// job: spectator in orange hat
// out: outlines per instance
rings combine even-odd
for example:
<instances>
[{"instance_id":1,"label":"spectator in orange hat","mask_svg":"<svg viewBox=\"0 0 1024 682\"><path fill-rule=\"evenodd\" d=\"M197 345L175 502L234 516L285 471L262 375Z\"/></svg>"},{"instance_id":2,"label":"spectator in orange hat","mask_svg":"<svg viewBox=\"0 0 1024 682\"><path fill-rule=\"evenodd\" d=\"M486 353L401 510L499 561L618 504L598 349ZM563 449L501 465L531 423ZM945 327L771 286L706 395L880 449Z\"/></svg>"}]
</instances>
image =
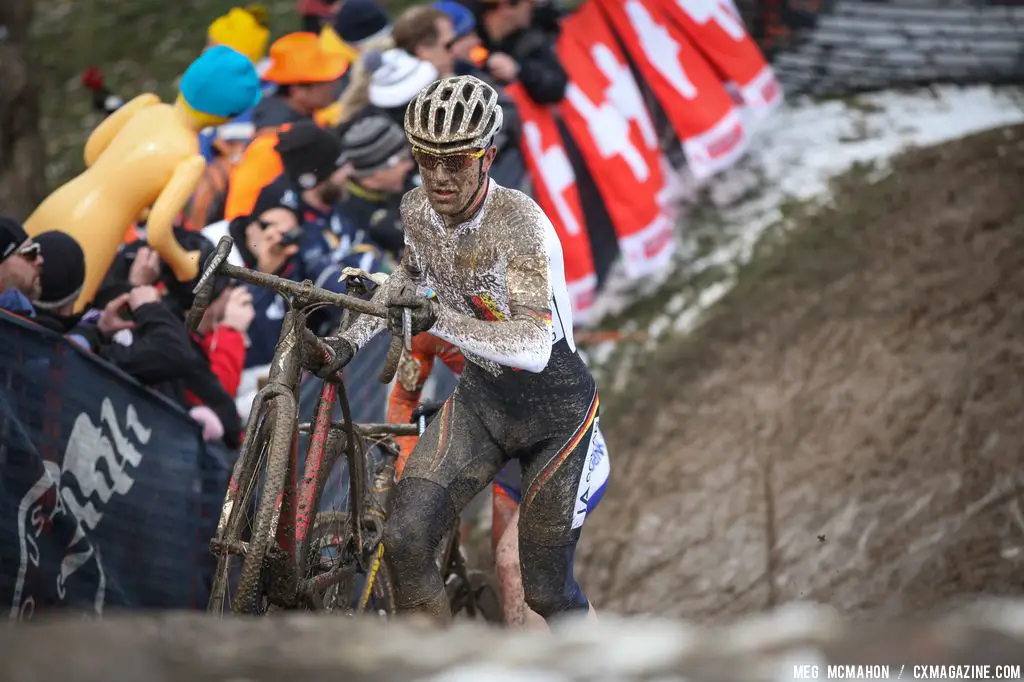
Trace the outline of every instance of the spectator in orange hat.
<instances>
[{"instance_id":1,"label":"spectator in orange hat","mask_svg":"<svg viewBox=\"0 0 1024 682\"><path fill-rule=\"evenodd\" d=\"M257 107L253 119L257 132L269 127L277 127L285 123L292 123L312 117L316 111L332 104L336 97L338 82L349 66L349 61L342 56L324 50L317 34L300 32L286 35L274 42L270 49L269 64L262 78L277 85L277 91L273 96L265 98Z\"/></svg>"},{"instance_id":2,"label":"spectator in orange hat","mask_svg":"<svg viewBox=\"0 0 1024 682\"><path fill-rule=\"evenodd\" d=\"M276 149L278 131L299 121L312 120L315 113L333 103L339 92L339 80L349 67L346 57L324 50L317 34L299 32L283 36L270 46L269 65L263 76L264 80L275 83L278 91L262 100L253 113L253 123L257 133L238 165L232 170L225 206L224 217L229 220L242 215L249 215L261 190L268 185L284 171Z\"/></svg>"}]
</instances>

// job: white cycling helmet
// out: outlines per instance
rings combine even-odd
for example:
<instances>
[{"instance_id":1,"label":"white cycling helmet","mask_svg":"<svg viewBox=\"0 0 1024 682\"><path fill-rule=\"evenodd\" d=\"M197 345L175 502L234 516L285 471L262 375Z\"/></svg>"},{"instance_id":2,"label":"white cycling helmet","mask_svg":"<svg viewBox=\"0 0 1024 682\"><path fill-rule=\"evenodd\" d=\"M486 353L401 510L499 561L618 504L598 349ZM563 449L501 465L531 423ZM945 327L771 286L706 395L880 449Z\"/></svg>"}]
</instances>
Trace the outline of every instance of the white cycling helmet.
<instances>
[{"instance_id":1,"label":"white cycling helmet","mask_svg":"<svg viewBox=\"0 0 1024 682\"><path fill-rule=\"evenodd\" d=\"M438 80L421 90L406 109L404 126L407 137L413 146L434 154L448 154L488 148L503 123L503 112L495 89L477 77L467 75L450 77Z\"/></svg>"}]
</instances>

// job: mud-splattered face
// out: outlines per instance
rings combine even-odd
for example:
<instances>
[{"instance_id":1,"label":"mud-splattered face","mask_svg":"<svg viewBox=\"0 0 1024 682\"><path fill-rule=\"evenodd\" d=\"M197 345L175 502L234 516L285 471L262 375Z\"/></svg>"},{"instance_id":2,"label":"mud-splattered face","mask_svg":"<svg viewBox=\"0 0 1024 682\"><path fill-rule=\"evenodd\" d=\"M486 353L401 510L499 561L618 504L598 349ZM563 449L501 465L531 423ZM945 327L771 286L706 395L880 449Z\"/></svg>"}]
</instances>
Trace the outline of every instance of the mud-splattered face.
<instances>
[{"instance_id":1,"label":"mud-splattered face","mask_svg":"<svg viewBox=\"0 0 1024 682\"><path fill-rule=\"evenodd\" d=\"M484 150L444 155L436 155L414 147L413 152L419 167L424 191L432 208L442 216L456 218L468 211L479 197L496 152L494 146Z\"/></svg>"}]
</instances>

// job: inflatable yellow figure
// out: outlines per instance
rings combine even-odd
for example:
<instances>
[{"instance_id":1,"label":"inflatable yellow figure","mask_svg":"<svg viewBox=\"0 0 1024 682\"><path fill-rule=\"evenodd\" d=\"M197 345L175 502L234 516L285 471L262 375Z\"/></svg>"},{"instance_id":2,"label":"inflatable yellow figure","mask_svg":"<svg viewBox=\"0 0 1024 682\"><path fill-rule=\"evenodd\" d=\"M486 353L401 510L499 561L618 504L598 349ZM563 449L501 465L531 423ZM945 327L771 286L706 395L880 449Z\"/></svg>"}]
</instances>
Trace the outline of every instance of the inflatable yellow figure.
<instances>
[{"instance_id":1,"label":"inflatable yellow figure","mask_svg":"<svg viewBox=\"0 0 1024 682\"><path fill-rule=\"evenodd\" d=\"M91 133L84 150L86 170L48 196L24 224L30 237L49 230L59 230L76 238L86 255L86 280L75 310L81 310L92 298L114 258L128 228L148 208L147 239L180 282L194 278L198 270L197 252L187 253L174 238L173 225L203 174L205 162L199 151L198 132L208 126L215 126L235 117L260 101L260 83L251 59L228 47L218 46L205 51L183 74L179 95L175 104L163 104L155 94L141 94L110 115Z\"/></svg>"}]
</instances>

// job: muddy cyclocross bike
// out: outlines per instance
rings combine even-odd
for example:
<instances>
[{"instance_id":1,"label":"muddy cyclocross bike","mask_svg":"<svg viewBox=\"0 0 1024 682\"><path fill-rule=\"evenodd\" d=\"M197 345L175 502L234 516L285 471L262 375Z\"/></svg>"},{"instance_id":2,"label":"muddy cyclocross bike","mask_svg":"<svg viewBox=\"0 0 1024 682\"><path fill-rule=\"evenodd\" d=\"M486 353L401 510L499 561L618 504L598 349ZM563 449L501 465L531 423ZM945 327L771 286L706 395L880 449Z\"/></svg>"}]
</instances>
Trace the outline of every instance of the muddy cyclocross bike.
<instances>
[{"instance_id":1,"label":"muddy cyclocross bike","mask_svg":"<svg viewBox=\"0 0 1024 682\"><path fill-rule=\"evenodd\" d=\"M273 608L321 610L344 613L373 610L384 615L394 615L393 591L381 544L387 495L394 482L394 462L399 454L392 437L421 434L431 413L422 413L418 424L354 424L340 372L330 369L335 356L328 339L317 338L306 326L307 316L322 306L342 307L341 330L353 321L352 312L385 317L387 308L355 296L328 292L307 281L300 283L226 263L234 241L225 235L207 262L195 290L196 299L187 324L195 330L208 305L215 276L224 276L277 291L289 303L267 383L255 396L240 453L231 476L210 551L218 558L207 611L223 615L225 609L238 613L261 614ZM469 569L460 546L457 519L438 555L453 613L501 623L501 612L496 589L486 572ZM348 467L348 510L319 510L328 475L343 454ZM297 424L297 391L303 369L325 380L310 424ZM409 332L393 339L380 379L387 384L392 380L403 348L411 349ZM370 443L384 453L369 496L367 492ZM367 292L368 275L346 273L348 291ZM297 435L310 436L300 482ZM344 421L331 422L336 401L340 407ZM410 313L406 310L404 329L410 329Z\"/></svg>"},{"instance_id":2,"label":"muddy cyclocross bike","mask_svg":"<svg viewBox=\"0 0 1024 682\"><path fill-rule=\"evenodd\" d=\"M341 329L352 323L355 313L386 317L387 307L350 295L333 293L317 287L309 281L297 282L226 263L234 241L225 235L209 258L194 291L196 298L187 323L194 331L209 305L214 277L223 276L277 291L289 304L266 384L256 394L240 450L227 489L211 550L217 559L208 608L209 612L263 613L273 607L350 610L352 592L360 574L371 594L354 606L392 612L392 588L380 561L383 514L367 506L368 439L381 440L389 436L415 434L415 425L354 425L340 370L331 369L336 355L328 340L317 337L305 324L310 313L330 305L343 309ZM298 451L298 391L303 369L325 379L311 423L307 427L309 442L300 483ZM343 453L348 465L348 510L318 512L327 477ZM412 347L409 333L393 338L380 378L385 384L392 380L404 344ZM344 421L332 422L335 403L339 403ZM353 280L349 289L360 288Z\"/></svg>"}]
</instances>

